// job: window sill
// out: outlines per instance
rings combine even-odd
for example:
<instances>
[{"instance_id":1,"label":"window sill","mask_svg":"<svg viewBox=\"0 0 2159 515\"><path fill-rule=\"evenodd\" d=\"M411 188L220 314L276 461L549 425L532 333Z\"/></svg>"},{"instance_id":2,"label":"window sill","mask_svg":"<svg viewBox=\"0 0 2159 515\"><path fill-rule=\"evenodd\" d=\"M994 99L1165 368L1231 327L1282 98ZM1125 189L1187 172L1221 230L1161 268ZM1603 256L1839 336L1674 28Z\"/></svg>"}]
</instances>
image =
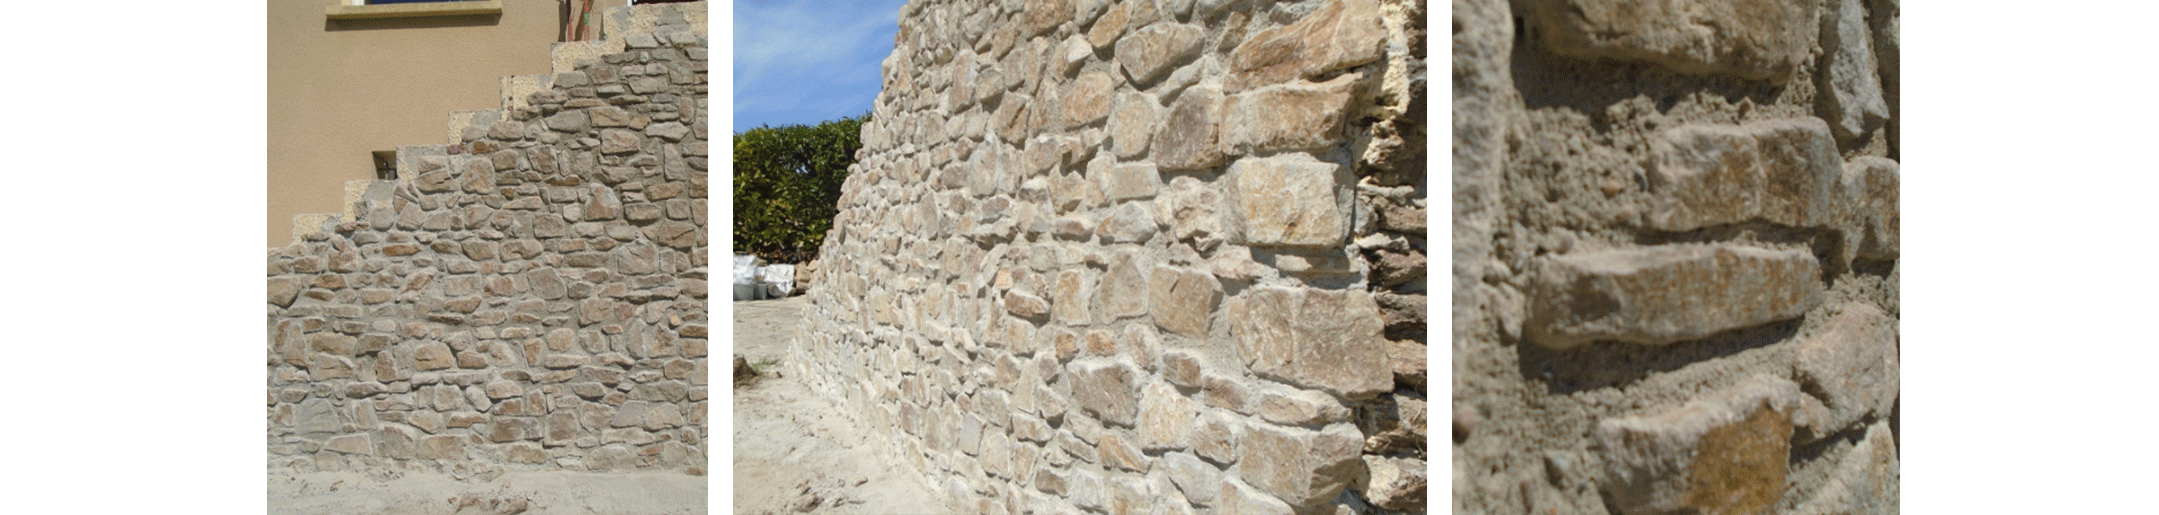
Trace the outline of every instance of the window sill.
<instances>
[{"instance_id":1,"label":"window sill","mask_svg":"<svg viewBox=\"0 0 2159 515\"><path fill-rule=\"evenodd\" d=\"M330 19L362 19L453 16L501 14L503 4L501 0L413 3L374 5L333 5L326 8L326 16Z\"/></svg>"}]
</instances>

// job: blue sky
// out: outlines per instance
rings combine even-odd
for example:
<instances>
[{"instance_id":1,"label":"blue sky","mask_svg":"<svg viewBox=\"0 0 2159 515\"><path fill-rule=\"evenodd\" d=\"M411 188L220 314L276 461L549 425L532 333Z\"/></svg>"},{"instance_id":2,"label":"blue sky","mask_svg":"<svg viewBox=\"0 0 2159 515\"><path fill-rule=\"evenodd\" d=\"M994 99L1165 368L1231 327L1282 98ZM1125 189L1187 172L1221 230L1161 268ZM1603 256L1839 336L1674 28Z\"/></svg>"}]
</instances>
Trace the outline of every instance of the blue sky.
<instances>
[{"instance_id":1,"label":"blue sky","mask_svg":"<svg viewBox=\"0 0 2159 515\"><path fill-rule=\"evenodd\" d=\"M881 84L880 63L892 52L898 12L906 0L736 0L733 4L733 134L766 125L813 124L858 115L870 110Z\"/></svg>"}]
</instances>

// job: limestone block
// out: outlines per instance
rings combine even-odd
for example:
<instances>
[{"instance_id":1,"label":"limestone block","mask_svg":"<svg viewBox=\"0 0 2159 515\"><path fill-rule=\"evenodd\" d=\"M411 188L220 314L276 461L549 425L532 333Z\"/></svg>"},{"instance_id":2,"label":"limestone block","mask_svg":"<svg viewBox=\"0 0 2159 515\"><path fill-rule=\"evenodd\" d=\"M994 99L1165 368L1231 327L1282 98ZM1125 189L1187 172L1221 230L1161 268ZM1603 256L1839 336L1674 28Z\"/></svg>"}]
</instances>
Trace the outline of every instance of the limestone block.
<instances>
[{"instance_id":1,"label":"limestone block","mask_svg":"<svg viewBox=\"0 0 2159 515\"><path fill-rule=\"evenodd\" d=\"M1073 504L1082 508L1099 511L1106 511L1107 493L1102 474L1086 469L1077 469L1072 471L1069 484L1071 492L1069 497Z\"/></svg>"},{"instance_id":2,"label":"limestone block","mask_svg":"<svg viewBox=\"0 0 2159 515\"><path fill-rule=\"evenodd\" d=\"M1338 400L1321 392L1276 387L1263 389L1259 395L1256 410L1263 419L1279 424L1294 426L1320 425L1350 420L1350 410Z\"/></svg>"},{"instance_id":3,"label":"limestone block","mask_svg":"<svg viewBox=\"0 0 2159 515\"><path fill-rule=\"evenodd\" d=\"M1247 484L1233 476L1225 475L1220 486L1215 513L1226 513L1260 515L1291 515L1295 512L1289 504Z\"/></svg>"},{"instance_id":4,"label":"limestone block","mask_svg":"<svg viewBox=\"0 0 2159 515\"><path fill-rule=\"evenodd\" d=\"M1024 12L1023 36L1033 36L1042 34L1071 21L1071 16L1075 11L1071 0L1028 0Z\"/></svg>"},{"instance_id":5,"label":"limestone block","mask_svg":"<svg viewBox=\"0 0 2159 515\"><path fill-rule=\"evenodd\" d=\"M1382 48L1387 38L1377 1L1373 0L1331 0L1316 10L1293 23L1254 34L1230 53L1228 74L1224 81L1225 88L1233 92L1285 82L1302 77L1309 77L1374 61L1383 56Z\"/></svg>"},{"instance_id":6,"label":"limestone block","mask_svg":"<svg viewBox=\"0 0 2159 515\"><path fill-rule=\"evenodd\" d=\"M1121 159L1134 159L1146 152L1163 109L1154 95L1138 92L1127 91L1118 95L1114 109L1109 118L1108 126L1112 151Z\"/></svg>"},{"instance_id":7,"label":"limestone block","mask_svg":"<svg viewBox=\"0 0 2159 515\"><path fill-rule=\"evenodd\" d=\"M1139 253L1127 251L1117 253L1097 290L1097 312L1106 321L1141 316L1149 313L1148 296L1149 274L1153 269L1151 261Z\"/></svg>"},{"instance_id":8,"label":"limestone block","mask_svg":"<svg viewBox=\"0 0 2159 515\"><path fill-rule=\"evenodd\" d=\"M1088 358L1072 362L1070 368L1073 380L1072 397L1080 409L1107 422L1129 427L1133 426L1139 413L1137 386L1142 377L1132 366L1120 361L1112 361L1101 358Z\"/></svg>"},{"instance_id":9,"label":"limestone block","mask_svg":"<svg viewBox=\"0 0 2159 515\"><path fill-rule=\"evenodd\" d=\"M1178 95L1169 107L1167 115L1162 118L1150 140L1155 164L1164 170L1191 170L1212 168L1224 163L1225 157L1218 143L1220 130L1219 125L1225 99L1220 89L1212 86L1194 87Z\"/></svg>"},{"instance_id":10,"label":"limestone block","mask_svg":"<svg viewBox=\"0 0 2159 515\"><path fill-rule=\"evenodd\" d=\"M1157 327L1191 338L1204 339L1207 335L1213 312L1222 299L1221 284L1210 274L1192 270L1164 267L1156 267L1149 277L1148 298L1149 311Z\"/></svg>"},{"instance_id":11,"label":"limestone block","mask_svg":"<svg viewBox=\"0 0 2159 515\"><path fill-rule=\"evenodd\" d=\"M1191 453L1183 452L1170 452L1162 455L1161 462L1173 483L1191 503L1204 506L1214 504L1223 478L1223 471L1215 466L1207 463Z\"/></svg>"},{"instance_id":12,"label":"limestone block","mask_svg":"<svg viewBox=\"0 0 2159 515\"><path fill-rule=\"evenodd\" d=\"M1539 262L1537 284L1531 288L1531 317L1524 325L1529 340L1548 347L1566 348L1600 339L1652 345L1660 345L1706 337L1718 332L1796 318L1822 301L1819 265L1813 255L1803 250L1775 250L1735 244L1682 244L1647 248L1572 254L1545 258Z\"/></svg>"},{"instance_id":13,"label":"limestone block","mask_svg":"<svg viewBox=\"0 0 2159 515\"><path fill-rule=\"evenodd\" d=\"M1128 471L1144 473L1151 468L1152 462L1143 455L1140 447L1118 432L1105 432L1097 446L1103 464L1107 467Z\"/></svg>"},{"instance_id":14,"label":"limestone block","mask_svg":"<svg viewBox=\"0 0 2159 515\"><path fill-rule=\"evenodd\" d=\"M1240 438L1245 432L1244 422L1234 415L1218 410L1209 410L1192 420L1191 438L1192 448L1196 455L1226 466L1237 462L1239 455L1238 446Z\"/></svg>"},{"instance_id":15,"label":"limestone block","mask_svg":"<svg viewBox=\"0 0 2159 515\"><path fill-rule=\"evenodd\" d=\"M1815 226L1835 222L1835 214L1840 208L1836 188L1844 168L1826 122L1810 117L1733 125L1687 125L1664 131L1651 140L1652 164L1648 178L1652 194L1647 221L1651 228L1668 231L1684 231L1706 226L1737 223L1755 219L1796 227Z\"/></svg>"},{"instance_id":16,"label":"limestone block","mask_svg":"<svg viewBox=\"0 0 2159 515\"><path fill-rule=\"evenodd\" d=\"M1363 455L1367 470L1367 478L1361 485L1360 496L1375 506L1391 510L1418 513L1424 512L1426 507L1427 483L1426 462L1415 458L1399 458L1374 455Z\"/></svg>"},{"instance_id":17,"label":"limestone block","mask_svg":"<svg viewBox=\"0 0 2159 515\"><path fill-rule=\"evenodd\" d=\"M280 277L268 279L268 299L270 303L283 307L289 307L297 297L302 287L301 280L296 277Z\"/></svg>"},{"instance_id":18,"label":"limestone block","mask_svg":"<svg viewBox=\"0 0 2159 515\"><path fill-rule=\"evenodd\" d=\"M1338 197L1341 186L1349 180L1340 165L1317 160L1308 154L1295 153L1261 158L1242 158L1229 168L1236 214L1246 243L1258 246L1282 246L1331 249L1342 245L1348 235L1349 219Z\"/></svg>"},{"instance_id":19,"label":"limestone block","mask_svg":"<svg viewBox=\"0 0 2159 515\"><path fill-rule=\"evenodd\" d=\"M1162 187L1159 171L1152 163L1143 162L1117 165L1109 168L1108 173L1102 175L1102 190L1110 201L1153 198Z\"/></svg>"},{"instance_id":20,"label":"limestone block","mask_svg":"<svg viewBox=\"0 0 2159 515\"><path fill-rule=\"evenodd\" d=\"M1062 93L1063 107L1063 124L1067 127L1078 127L1092 124L1102 120L1110 115L1118 84L1110 74L1098 71L1083 74L1066 86Z\"/></svg>"},{"instance_id":21,"label":"limestone block","mask_svg":"<svg viewBox=\"0 0 2159 515\"><path fill-rule=\"evenodd\" d=\"M1824 50L1823 69L1817 76L1820 82L1818 98L1839 140L1851 140L1881 126L1891 114L1877 72L1878 65L1870 43L1871 37L1862 0L1838 0L1831 3L1829 12L1823 12L1820 24L1820 42Z\"/></svg>"},{"instance_id":22,"label":"limestone block","mask_svg":"<svg viewBox=\"0 0 2159 515\"><path fill-rule=\"evenodd\" d=\"M1797 406L1800 394L1796 384L1775 376L1757 376L1739 384L1709 394L1681 406L1659 411L1600 420L1592 436L1604 464L1604 489L1618 510L1628 513L1764 513L1782 497L1785 487L1793 425L1789 416Z\"/></svg>"},{"instance_id":23,"label":"limestone block","mask_svg":"<svg viewBox=\"0 0 2159 515\"><path fill-rule=\"evenodd\" d=\"M1188 59L1197 54L1205 40L1207 30L1195 25L1165 21L1143 26L1115 42L1115 56L1118 63L1135 84L1147 85L1152 83L1175 64Z\"/></svg>"},{"instance_id":24,"label":"limestone block","mask_svg":"<svg viewBox=\"0 0 2159 515\"><path fill-rule=\"evenodd\" d=\"M1105 243L1142 243L1153 237L1159 229L1151 208L1152 204L1147 202L1126 202L1114 208L1096 225L1095 234Z\"/></svg>"},{"instance_id":25,"label":"limestone block","mask_svg":"<svg viewBox=\"0 0 2159 515\"><path fill-rule=\"evenodd\" d=\"M1353 424L1337 423L1321 431L1266 425L1254 425L1247 428L1239 443L1239 454L1243 479L1295 507L1311 507L1331 499L1364 472L1364 463L1360 458L1364 437Z\"/></svg>"},{"instance_id":26,"label":"limestone block","mask_svg":"<svg viewBox=\"0 0 2159 515\"><path fill-rule=\"evenodd\" d=\"M1037 296L1015 290L1006 292L1003 298L1005 309L1014 315L1032 319L1040 319L1050 314L1050 306L1048 302Z\"/></svg>"},{"instance_id":27,"label":"limestone block","mask_svg":"<svg viewBox=\"0 0 2159 515\"><path fill-rule=\"evenodd\" d=\"M1144 390L1144 396L1141 401L1138 432L1140 445L1149 451L1180 450L1189 447L1193 428L1192 422L1203 410L1201 404L1180 394L1176 388L1161 382L1149 382Z\"/></svg>"},{"instance_id":28,"label":"limestone block","mask_svg":"<svg viewBox=\"0 0 2159 515\"><path fill-rule=\"evenodd\" d=\"M1899 513L1900 467L1895 437L1885 420L1869 427L1864 438L1858 442L1838 460L1838 465L1823 485L1815 489L1813 496L1792 511L1797 514L1808 515L1858 514L1874 515Z\"/></svg>"},{"instance_id":29,"label":"limestone block","mask_svg":"<svg viewBox=\"0 0 2159 515\"><path fill-rule=\"evenodd\" d=\"M1832 431L1852 426L1865 417L1887 418L1900 393L1898 334L1898 320L1867 304L1854 303L1843 306L1817 333L1797 343L1795 361L1796 379L1813 384L1830 412L1829 426Z\"/></svg>"},{"instance_id":30,"label":"limestone block","mask_svg":"<svg viewBox=\"0 0 2159 515\"><path fill-rule=\"evenodd\" d=\"M435 435L423 438L416 452L416 458L421 459L450 460L462 460L466 458L465 437L461 435Z\"/></svg>"},{"instance_id":31,"label":"limestone block","mask_svg":"<svg viewBox=\"0 0 2159 515\"><path fill-rule=\"evenodd\" d=\"M1842 198L1851 202L1845 206L1844 228L1846 245L1857 257L1885 260L1895 260L1899 258L1900 213L1899 209L1900 181L1899 165L1896 161L1874 156L1858 156L1846 163L1841 181Z\"/></svg>"},{"instance_id":32,"label":"limestone block","mask_svg":"<svg viewBox=\"0 0 2159 515\"><path fill-rule=\"evenodd\" d=\"M1317 389L1347 399L1364 398L1391 390L1394 382L1389 368L1386 340L1381 337L1382 323L1376 302L1363 290L1337 291L1269 286L1248 288L1230 307L1230 319L1240 355L1255 374L1300 387Z\"/></svg>"},{"instance_id":33,"label":"limestone block","mask_svg":"<svg viewBox=\"0 0 2159 515\"><path fill-rule=\"evenodd\" d=\"M1557 54L1587 59L1604 58L1652 63L1686 74L1726 74L1752 80L1784 81L1807 56L1817 39L1816 3L1778 0L1635 0L1607 1L1575 0L1539 0L1530 5L1531 17L1543 36L1541 44Z\"/></svg>"},{"instance_id":34,"label":"limestone block","mask_svg":"<svg viewBox=\"0 0 2159 515\"><path fill-rule=\"evenodd\" d=\"M1294 82L1258 88L1231 96L1227 101L1221 144L1229 154L1245 154L1281 150L1317 150L1339 144L1345 115L1354 87L1361 75L1352 73L1321 83Z\"/></svg>"},{"instance_id":35,"label":"limestone block","mask_svg":"<svg viewBox=\"0 0 2159 515\"><path fill-rule=\"evenodd\" d=\"M1202 372L1202 399L1207 405L1249 414L1249 389L1238 377L1227 377L1211 372Z\"/></svg>"}]
</instances>

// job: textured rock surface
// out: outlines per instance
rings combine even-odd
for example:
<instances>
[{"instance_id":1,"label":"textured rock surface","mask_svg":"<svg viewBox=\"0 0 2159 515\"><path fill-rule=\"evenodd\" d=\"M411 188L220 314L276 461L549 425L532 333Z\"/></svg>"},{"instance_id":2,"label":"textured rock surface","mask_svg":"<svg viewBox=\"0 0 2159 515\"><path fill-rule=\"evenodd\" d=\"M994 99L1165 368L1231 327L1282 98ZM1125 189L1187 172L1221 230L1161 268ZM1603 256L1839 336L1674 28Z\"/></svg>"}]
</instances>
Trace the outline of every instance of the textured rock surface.
<instances>
[{"instance_id":1,"label":"textured rock surface","mask_svg":"<svg viewBox=\"0 0 2159 515\"><path fill-rule=\"evenodd\" d=\"M706 468L707 360L707 70L704 28L684 15L704 3L624 7L613 14L662 21L618 37L641 36L642 48L596 55L520 101L520 106L487 113L453 145L398 149L398 181L368 181L347 196L352 208L269 255L269 458L272 469L383 471L429 470L468 476L512 469L594 471L664 470L703 474Z\"/></svg>"},{"instance_id":2,"label":"textured rock surface","mask_svg":"<svg viewBox=\"0 0 2159 515\"><path fill-rule=\"evenodd\" d=\"M1453 440L1450 511L1462 513L1895 513L1896 475L1879 450L1894 449L1901 394L1898 368L1899 221L1898 2L1887 0L1458 0L1452 5L1453 105L1450 407ZM1394 498L1417 483L1382 460L1366 457L1366 480L1354 487L1361 501L1382 509L1407 509ZM1417 277L1418 255L1389 248L1390 242L1350 235L1371 256L1376 278ZM1393 434L1418 434L1424 406L1396 397L1401 426L1358 418L1370 448L1388 448ZM1377 295L1392 340L1405 302ZM1418 362L1391 360L1400 382L1419 378ZM1238 407L1293 418L1267 409L1264 388ZM1379 223L1392 223L1394 209L1376 205Z\"/></svg>"},{"instance_id":3,"label":"textured rock surface","mask_svg":"<svg viewBox=\"0 0 2159 515\"><path fill-rule=\"evenodd\" d=\"M1421 413L1425 395L1421 361L1396 358L1423 353L1427 264L1424 159L1425 3L1399 0L1226 1L1222 0L912 1L898 13L900 29L879 96L812 277L805 326L788 360L868 434L884 435L891 461L924 465L926 487L953 494L952 513L1271 513L1404 513L1409 482L1386 487L1386 508L1358 502L1369 455L1396 465L1424 460ZM611 184L626 218L645 194Z\"/></svg>"}]
</instances>

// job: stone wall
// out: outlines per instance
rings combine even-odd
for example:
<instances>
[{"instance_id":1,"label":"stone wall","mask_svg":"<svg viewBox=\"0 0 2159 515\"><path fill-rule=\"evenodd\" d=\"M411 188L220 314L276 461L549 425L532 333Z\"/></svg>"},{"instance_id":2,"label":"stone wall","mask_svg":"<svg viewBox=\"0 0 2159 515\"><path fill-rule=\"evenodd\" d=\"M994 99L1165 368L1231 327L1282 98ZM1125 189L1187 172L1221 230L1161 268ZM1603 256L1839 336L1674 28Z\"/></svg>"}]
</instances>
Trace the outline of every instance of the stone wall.
<instances>
[{"instance_id":1,"label":"stone wall","mask_svg":"<svg viewBox=\"0 0 2159 515\"><path fill-rule=\"evenodd\" d=\"M610 42L560 44L556 53L614 49L572 61L549 75L523 77L505 108L454 116L455 144L399 148L398 180L350 182L345 214L301 215L294 243L268 254L268 447L271 466L308 470L431 471L487 476L509 468L587 470L666 469L702 475L707 455L707 55L702 3L616 8L609 18L639 18L641 29L609 34Z\"/></svg>"},{"instance_id":2,"label":"stone wall","mask_svg":"<svg viewBox=\"0 0 2159 515\"><path fill-rule=\"evenodd\" d=\"M1384 0L957 0L912 2L902 9L895 51L883 66L884 85L810 291L813 303L790 360L798 373L830 395L898 461L917 468L964 513L1312 513L1422 511L1424 499L1425 242L1423 2Z\"/></svg>"},{"instance_id":3,"label":"stone wall","mask_svg":"<svg viewBox=\"0 0 2159 515\"><path fill-rule=\"evenodd\" d=\"M1898 4L1897 0L1457 0L1454 4L1453 379L1454 511L1469 513L1896 513L1898 505L1899 328Z\"/></svg>"}]
</instances>

